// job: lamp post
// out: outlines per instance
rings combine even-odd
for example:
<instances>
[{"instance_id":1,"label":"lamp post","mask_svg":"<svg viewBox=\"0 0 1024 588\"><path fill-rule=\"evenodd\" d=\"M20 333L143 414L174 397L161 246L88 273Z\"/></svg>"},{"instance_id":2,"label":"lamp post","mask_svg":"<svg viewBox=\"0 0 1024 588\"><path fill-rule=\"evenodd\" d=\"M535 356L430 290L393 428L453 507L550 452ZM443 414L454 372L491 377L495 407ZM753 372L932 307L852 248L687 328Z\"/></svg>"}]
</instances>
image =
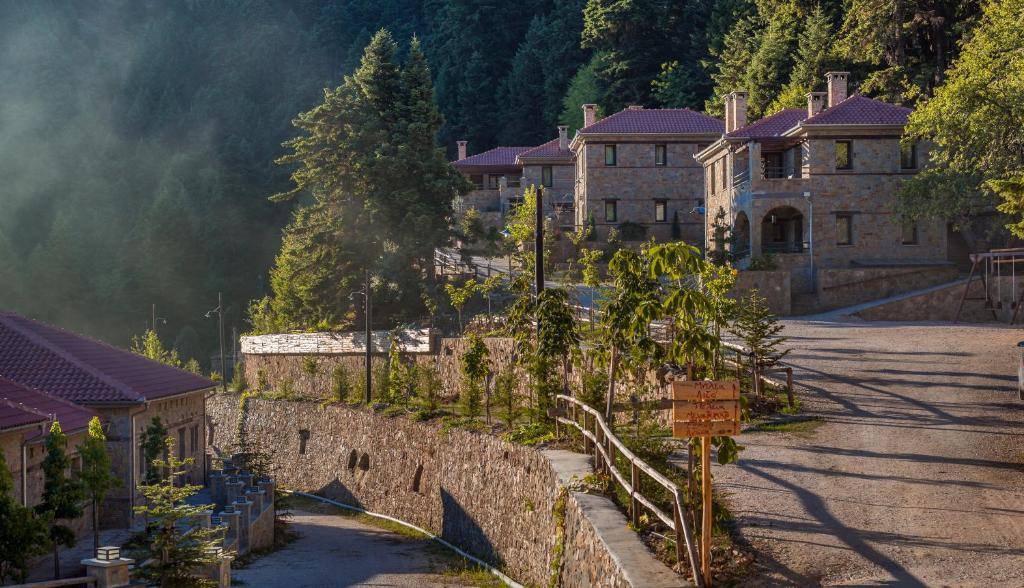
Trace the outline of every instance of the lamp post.
<instances>
[{"instance_id":1,"label":"lamp post","mask_svg":"<svg viewBox=\"0 0 1024 588\"><path fill-rule=\"evenodd\" d=\"M372 399L371 389L372 381L372 342L371 315L372 309L370 291L370 277L368 269L364 271L364 285L362 290L353 292L349 296L350 299L357 294L363 296L364 300L365 335L364 333L365 343L364 359L365 365L365 401L368 406Z\"/></svg>"},{"instance_id":2,"label":"lamp post","mask_svg":"<svg viewBox=\"0 0 1024 588\"><path fill-rule=\"evenodd\" d=\"M544 228L543 205L544 187L540 186L536 192L536 209L535 232L535 269L536 293L538 297L544 288Z\"/></svg>"},{"instance_id":3,"label":"lamp post","mask_svg":"<svg viewBox=\"0 0 1024 588\"><path fill-rule=\"evenodd\" d=\"M810 273L812 288L816 288L813 251L813 202L811 192L806 191L802 193L804 198L807 202L809 207L808 232L808 246L810 265Z\"/></svg>"},{"instance_id":4,"label":"lamp post","mask_svg":"<svg viewBox=\"0 0 1024 588\"><path fill-rule=\"evenodd\" d=\"M151 330L155 333L157 329L157 323L159 320L162 324L167 325L167 321L165 317L158 317L156 314L156 307L155 303L151 305Z\"/></svg>"},{"instance_id":5,"label":"lamp post","mask_svg":"<svg viewBox=\"0 0 1024 588\"><path fill-rule=\"evenodd\" d=\"M222 293L218 291L218 304L216 308L209 311L205 314L205 318L210 318L213 313L217 313L218 319L219 345L220 366L221 370L222 391L226 393L226 370L224 350L224 337L223 312Z\"/></svg>"}]
</instances>

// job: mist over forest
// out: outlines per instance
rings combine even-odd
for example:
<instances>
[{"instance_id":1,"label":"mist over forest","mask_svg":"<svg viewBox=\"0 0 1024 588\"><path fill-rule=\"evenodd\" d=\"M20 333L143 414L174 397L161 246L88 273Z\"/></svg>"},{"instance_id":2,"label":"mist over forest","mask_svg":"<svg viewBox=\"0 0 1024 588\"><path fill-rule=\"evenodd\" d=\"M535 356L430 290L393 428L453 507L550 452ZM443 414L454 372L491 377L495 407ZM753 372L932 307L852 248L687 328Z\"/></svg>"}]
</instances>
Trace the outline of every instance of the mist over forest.
<instances>
[{"instance_id":1,"label":"mist over forest","mask_svg":"<svg viewBox=\"0 0 1024 588\"><path fill-rule=\"evenodd\" d=\"M246 330L245 307L266 292L267 272L280 245L280 230L290 219L291 205L269 203L268 196L288 188L288 169L273 163L284 151L280 144L296 134L290 120L312 107L355 66L374 31L387 26L404 51L414 33L421 40L433 74L437 104L445 120L437 141L449 151L456 139L469 139L471 153L497 145L532 145L551 139L559 122L578 125L580 103L596 101L607 114L629 103L717 110L723 93L743 87L751 92L751 117L792 102L822 83L826 67L849 68L868 94L909 104L935 87L978 10L975 1L909 3L905 12L866 11L867 0L809 2L794 0L605 1L379 0L1 0L0 11L0 306L124 346L149 323L151 305L156 303L159 335L185 359L195 357L205 364L216 347L216 321L203 317L223 291L228 329Z\"/></svg>"}]
</instances>

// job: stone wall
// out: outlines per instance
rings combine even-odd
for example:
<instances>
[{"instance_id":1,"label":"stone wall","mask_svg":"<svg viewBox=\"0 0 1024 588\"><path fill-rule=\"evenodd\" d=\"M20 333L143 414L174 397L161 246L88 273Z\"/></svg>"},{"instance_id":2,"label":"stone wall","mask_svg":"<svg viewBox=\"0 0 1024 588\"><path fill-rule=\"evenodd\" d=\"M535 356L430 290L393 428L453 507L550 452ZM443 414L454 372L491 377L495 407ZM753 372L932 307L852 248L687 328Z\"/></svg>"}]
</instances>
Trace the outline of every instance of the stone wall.
<instances>
[{"instance_id":1,"label":"stone wall","mask_svg":"<svg viewBox=\"0 0 1024 588\"><path fill-rule=\"evenodd\" d=\"M495 437L458 430L442 432L433 424L394 419L337 405L322 407L317 402L295 402L249 399L245 419L246 435L272 456L276 481L286 488L315 493L418 525L498 567L523 584L547 585L552 573L552 554L556 544L557 524L553 515L563 482L550 459L535 449L509 444ZM566 507L566 548L558 584L568 586L668 585L644 580L661 567L634 537L640 551L625 558L609 551L608 544L584 521L585 513L575 494L569 492ZM238 396L218 395L210 400L208 411L214 450L231 447L238 413ZM622 560L642 561L635 573L624 569ZM614 527L626 528L623 515ZM686 584L673 575L673 586Z\"/></svg>"},{"instance_id":2,"label":"stone wall","mask_svg":"<svg viewBox=\"0 0 1024 588\"><path fill-rule=\"evenodd\" d=\"M958 271L953 264L938 265L844 268L822 268L817 271L818 301L818 310L823 310L853 305L880 299L953 281L958 277Z\"/></svg>"},{"instance_id":3,"label":"stone wall","mask_svg":"<svg viewBox=\"0 0 1024 588\"><path fill-rule=\"evenodd\" d=\"M729 296L738 298L744 295L750 290L756 288L768 301L769 307L774 314L784 316L791 314L791 274L787 271L741 271L738 275L735 285Z\"/></svg>"},{"instance_id":4,"label":"stone wall","mask_svg":"<svg viewBox=\"0 0 1024 588\"><path fill-rule=\"evenodd\" d=\"M950 321L954 319L966 286L966 280L946 287L938 288L913 296L905 297L859 311L853 315L870 321ZM1013 312L1012 306L1007 301L999 308L994 309L986 308L983 300L967 300L964 305L959 322L991 322L995 321L1008 322ZM982 297L984 292L980 281L974 281L971 285L969 297ZM1019 295L1024 287L1024 280L1019 280L1016 292ZM1004 292L1010 292L1008 279L1003 279ZM1018 317L1018 321L1024 320L1024 310ZM1008 294L1004 294L1004 298L1008 298Z\"/></svg>"}]
</instances>

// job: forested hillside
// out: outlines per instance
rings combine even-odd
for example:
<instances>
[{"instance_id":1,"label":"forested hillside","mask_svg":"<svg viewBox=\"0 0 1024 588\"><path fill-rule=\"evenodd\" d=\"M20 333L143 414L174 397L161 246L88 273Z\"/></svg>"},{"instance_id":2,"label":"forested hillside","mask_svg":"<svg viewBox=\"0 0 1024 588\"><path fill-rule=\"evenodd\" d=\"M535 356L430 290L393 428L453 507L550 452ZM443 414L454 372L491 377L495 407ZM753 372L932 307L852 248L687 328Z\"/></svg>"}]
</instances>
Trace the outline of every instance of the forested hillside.
<instances>
[{"instance_id":1,"label":"forested hillside","mask_svg":"<svg viewBox=\"0 0 1024 588\"><path fill-rule=\"evenodd\" d=\"M468 139L473 153L498 144L532 145L553 137L556 123L580 124L579 104L594 100L607 114L630 103L720 110L720 96L736 88L749 90L752 116L801 102L804 92L822 87L824 70L849 68L860 92L912 105L933 92L977 18L978 2L909 0L702 0L683 2L670 0L205 0L5 0L0 7L0 305L124 344L147 325L151 303L157 304L160 334L184 356L208 357L214 331L213 321L202 318L222 289L228 302L228 324L244 329L244 306L266 290L267 273L292 207L269 202L268 196L288 189L289 168L273 164L284 152L281 143L296 134L290 119L308 110L355 68L371 36L382 27L391 30L403 59L413 34L420 39L432 73L437 105L444 119L437 140L449 150L456 139Z\"/></svg>"}]
</instances>

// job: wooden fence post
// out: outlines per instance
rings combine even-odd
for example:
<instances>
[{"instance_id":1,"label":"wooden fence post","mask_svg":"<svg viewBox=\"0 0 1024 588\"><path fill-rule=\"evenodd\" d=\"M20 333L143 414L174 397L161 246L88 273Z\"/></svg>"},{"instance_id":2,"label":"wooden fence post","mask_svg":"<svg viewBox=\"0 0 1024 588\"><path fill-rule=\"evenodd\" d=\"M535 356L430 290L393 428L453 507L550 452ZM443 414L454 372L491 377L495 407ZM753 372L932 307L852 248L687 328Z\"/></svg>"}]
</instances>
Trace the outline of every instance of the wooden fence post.
<instances>
[{"instance_id":1,"label":"wooden fence post","mask_svg":"<svg viewBox=\"0 0 1024 588\"><path fill-rule=\"evenodd\" d=\"M795 403L793 385L793 370L790 366L786 368L787 378L787 396L788 402L790 409L795 408Z\"/></svg>"},{"instance_id":2,"label":"wooden fence post","mask_svg":"<svg viewBox=\"0 0 1024 588\"><path fill-rule=\"evenodd\" d=\"M630 511L632 523L635 530L639 530L640 520L640 515L639 508L640 504L636 496L639 492L639 482L640 484L639 468L636 463L631 461L631 482L632 490Z\"/></svg>"}]
</instances>

